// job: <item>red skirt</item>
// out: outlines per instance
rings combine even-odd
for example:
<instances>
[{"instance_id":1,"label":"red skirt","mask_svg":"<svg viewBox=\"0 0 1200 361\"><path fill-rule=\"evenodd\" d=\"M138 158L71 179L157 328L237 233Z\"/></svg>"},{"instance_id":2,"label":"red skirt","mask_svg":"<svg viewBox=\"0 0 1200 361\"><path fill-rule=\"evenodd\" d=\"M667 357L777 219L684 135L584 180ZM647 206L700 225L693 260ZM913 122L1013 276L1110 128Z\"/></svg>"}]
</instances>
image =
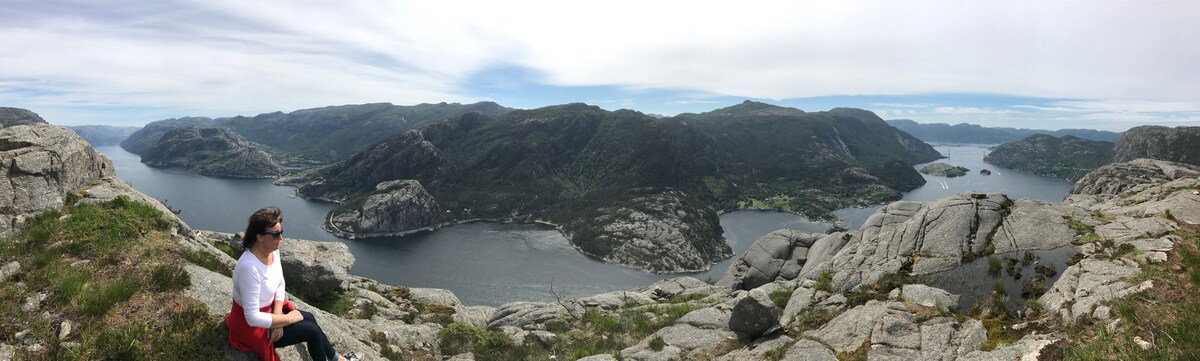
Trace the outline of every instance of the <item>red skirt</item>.
<instances>
[{"instance_id":1,"label":"red skirt","mask_svg":"<svg viewBox=\"0 0 1200 361\"><path fill-rule=\"evenodd\" d=\"M269 338L269 329L263 328L251 327L246 320L244 310L236 301L232 301L231 311L224 320L229 331L228 341L234 348L244 352L254 352L262 361L281 361ZM290 301L285 301L283 308L285 314L296 308ZM259 308L260 312L271 312L271 305Z\"/></svg>"}]
</instances>

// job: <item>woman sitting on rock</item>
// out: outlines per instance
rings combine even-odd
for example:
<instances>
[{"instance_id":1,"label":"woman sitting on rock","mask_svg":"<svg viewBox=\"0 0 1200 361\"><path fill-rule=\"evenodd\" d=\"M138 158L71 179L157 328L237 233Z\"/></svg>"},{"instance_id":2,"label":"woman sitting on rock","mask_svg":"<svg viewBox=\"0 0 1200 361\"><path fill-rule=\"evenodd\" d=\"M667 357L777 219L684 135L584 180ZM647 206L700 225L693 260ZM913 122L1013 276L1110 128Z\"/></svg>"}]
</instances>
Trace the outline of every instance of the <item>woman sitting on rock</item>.
<instances>
[{"instance_id":1,"label":"woman sitting on rock","mask_svg":"<svg viewBox=\"0 0 1200 361\"><path fill-rule=\"evenodd\" d=\"M257 354L263 361L276 361L280 359L274 349L305 342L312 361L330 360L347 361L359 360L355 353L349 353L343 357L336 352L310 312L298 311L286 297L279 250L283 236L281 211L276 206L257 210L250 218L242 241L244 251L238 260L233 272L232 309L225 319L229 332L228 341L236 349Z\"/></svg>"}]
</instances>

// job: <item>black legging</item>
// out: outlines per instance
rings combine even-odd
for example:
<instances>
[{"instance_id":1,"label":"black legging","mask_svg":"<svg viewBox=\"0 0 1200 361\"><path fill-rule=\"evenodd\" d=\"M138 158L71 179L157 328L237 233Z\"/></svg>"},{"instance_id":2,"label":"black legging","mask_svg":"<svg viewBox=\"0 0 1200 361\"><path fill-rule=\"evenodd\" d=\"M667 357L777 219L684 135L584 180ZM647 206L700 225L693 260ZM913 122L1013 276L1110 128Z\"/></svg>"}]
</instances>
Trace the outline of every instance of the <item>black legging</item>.
<instances>
[{"instance_id":1,"label":"black legging","mask_svg":"<svg viewBox=\"0 0 1200 361\"><path fill-rule=\"evenodd\" d=\"M283 327L283 334L281 338L274 343L274 347L279 348L297 344L302 342L306 343L311 359L315 361L331 360L336 361L337 353L329 342L327 337L317 323L312 313L304 311L299 311L303 316L303 321Z\"/></svg>"}]
</instances>

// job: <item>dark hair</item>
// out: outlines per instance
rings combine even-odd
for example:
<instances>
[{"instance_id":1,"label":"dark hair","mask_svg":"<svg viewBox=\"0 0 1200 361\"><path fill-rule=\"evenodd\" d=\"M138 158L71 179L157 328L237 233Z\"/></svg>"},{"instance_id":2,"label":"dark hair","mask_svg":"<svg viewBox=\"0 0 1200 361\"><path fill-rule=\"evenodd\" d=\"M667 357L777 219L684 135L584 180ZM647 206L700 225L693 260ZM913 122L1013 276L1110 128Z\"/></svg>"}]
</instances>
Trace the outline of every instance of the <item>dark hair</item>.
<instances>
[{"instance_id":1,"label":"dark hair","mask_svg":"<svg viewBox=\"0 0 1200 361\"><path fill-rule=\"evenodd\" d=\"M247 227L242 240L243 249L248 250L257 242L257 235L265 233L266 229L274 226L283 221L282 213L280 209L274 206L259 209L250 216Z\"/></svg>"}]
</instances>

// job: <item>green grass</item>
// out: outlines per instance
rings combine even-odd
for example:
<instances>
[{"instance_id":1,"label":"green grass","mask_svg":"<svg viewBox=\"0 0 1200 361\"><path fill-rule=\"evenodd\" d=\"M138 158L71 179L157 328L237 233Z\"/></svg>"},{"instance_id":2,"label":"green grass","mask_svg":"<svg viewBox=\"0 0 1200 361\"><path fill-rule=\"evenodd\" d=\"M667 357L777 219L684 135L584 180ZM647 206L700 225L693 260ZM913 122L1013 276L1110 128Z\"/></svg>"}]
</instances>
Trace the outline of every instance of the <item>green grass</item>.
<instances>
[{"instance_id":1,"label":"green grass","mask_svg":"<svg viewBox=\"0 0 1200 361\"><path fill-rule=\"evenodd\" d=\"M498 331L481 329L464 323L452 322L439 331L440 347L443 355L455 355L460 353L469 352L473 354L477 360L485 361L494 360L521 360L532 359L539 355L544 355L544 352L532 347L522 347L517 345L506 335Z\"/></svg>"},{"instance_id":2,"label":"green grass","mask_svg":"<svg viewBox=\"0 0 1200 361\"><path fill-rule=\"evenodd\" d=\"M1094 227L1073 218L1068 217L1064 217L1067 221L1069 227L1075 231L1079 237L1073 242L1078 245L1083 244L1100 241L1102 240L1100 236L1095 233Z\"/></svg>"},{"instance_id":3,"label":"green grass","mask_svg":"<svg viewBox=\"0 0 1200 361\"><path fill-rule=\"evenodd\" d=\"M785 308L792 295L794 289L789 287L780 287L771 293L769 296L775 306L782 310Z\"/></svg>"},{"instance_id":4,"label":"green grass","mask_svg":"<svg viewBox=\"0 0 1200 361\"><path fill-rule=\"evenodd\" d=\"M338 316L346 316L352 307L352 303L354 299L354 294L347 292L335 292L320 297L314 298L309 297L296 293L291 294L312 306Z\"/></svg>"},{"instance_id":5,"label":"green grass","mask_svg":"<svg viewBox=\"0 0 1200 361\"><path fill-rule=\"evenodd\" d=\"M794 338L801 338L805 331L816 329L830 321L844 311L833 309L828 309L817 307L812 307L796 315L788 322L787 333Z\"/></svg>"},{"instance_id":6,"label":"green grass","mask_svg":"<svg viewBox=\"0 0 1200 361\"><path fill-rule=\"evenodd\" d=\"M651 350L656 351L661 351L666 345L665 341L659 336L654 336L649 342L649 346Z\"/></svg>"},{"instance_id":7,"label":"green grass","mask_svg":"<svg viewBox=\"0 0 1200 361\"><path fill-rule=\"evenodd\" d=\"M854 350L847 352L840 352L835 355L838 361L867 361L869 352L871 348L871 341L866 341L861 346Z\"/></svg>"},{"instance_id":8,"label":"green grass","mask_svg":"<svg viewBox=\"0 0 1200 361\"><path fill-rule=\"evenodd\" d=\"M1153 274L1155 287L1143 292L1108 302L1115 315L1122 320L1122 325L1110 331L1106 323L1082 324L1068 329L1065 341L1055 345L1052 355L1064 360L1200 360L1200 300L1194 296L1200 289L1200 227L1181 223L1181 229L1175 232L1184 239L1168 257L1168 262L1143 266L1144 272ZM1133 341L1134 337L1139 337L1153 345L1149 350L1143 351Z\"/></svg>"},{"instance_id":9,"label":"green grass","mask_svg":"<svg viewBox=\"0 0 1200 361\"><path fill-rule=\"evenodd\" d=\"M177 264L163 264L153 268L151 276L151 285L155 291L162 292L183 290L192 285L190 277L183 267Z\"/></svg>"},{"instance_id":10,"label":"green grass","mask_svg":"<svg viewBox=\"0 0 1200 361\"><path fill-rule=\"evenodd\" d=\"M623 349L638 343L658 330L670 325L694 308L686 304L657 304L626 309L616 312L602 312L594 309L586 311L577 319L565 317L544 322L545 330L559 335L550 345L540 346L538 341L529 342L524 346L517 346L499 331L482 329L456 322L450 323L440 332L442 355L452 355L464 352L472 352L478 360L507 360L546 359L551 352L560 359L575 359L600 354L617 355ZM716 352L729 352L734 345L724 345Z\"/></svg>"},{"instance_id":11,"label":"green grass","mask_svg":"<svg viewBox=\"0 0 1200 361\"><path fill-rule=\"evenodd\" d=\"M832 273L827 270L823 270L819 275L815 282L814 289L818 291L828 292L832 292Z\"/></svg>"},{"instance_id":12,"label":"green grass","mask_svg":"<svg viewBox=\"0 0 1200 361\"><path fill-rule=\"evenodd\" d=\"M86 285L84 289L76 300L78 304L78 310L85 314L95 316L101 316L105 314L114 307L117 303L129 299L140 288L139 280L125 277L121 277L101 285L90 284Z\"/></svg>"},{"instance_id":13,"label":"green grass","mask_svg":"<svg viewBox=\"0 0 1200 361\"><path fill-rule=\"evenodd\" d=\"M45 346L44 350L18 355L21 360L174 360L217 359L226 334L220 317L211 316L204 305L181 293L192 281L180 265L184 253L168 234L172 224L154 207L121 197L103 204L73 204L61 210L45 212L29 219L23 231L0 242L0 264L18 260L22 266L17 277L22 283L0 282L0 342L14 344L11 334L28 329L36 342ZM51 321L40 315L47 311L55 315L54 321L69 320L79 327L66 340L60 340ZM48 296L39 309L29 313L20 309L27 297L41 292ZM77 343L76 347L66 347L66 342Z\"/></svg>"},{"instance_id":14,"label":"green grass","mask_svg":"<svg viewBox=\"0 0 1200 361\"><path fill-rule=\"evenodd\" d=\"M202 250L194 249L183 249L181 252L181 256L186 260L191 263L214 272L230 277L232 276L232 269L225 263L216 257Z\"/></svg>"}]
</instances>

